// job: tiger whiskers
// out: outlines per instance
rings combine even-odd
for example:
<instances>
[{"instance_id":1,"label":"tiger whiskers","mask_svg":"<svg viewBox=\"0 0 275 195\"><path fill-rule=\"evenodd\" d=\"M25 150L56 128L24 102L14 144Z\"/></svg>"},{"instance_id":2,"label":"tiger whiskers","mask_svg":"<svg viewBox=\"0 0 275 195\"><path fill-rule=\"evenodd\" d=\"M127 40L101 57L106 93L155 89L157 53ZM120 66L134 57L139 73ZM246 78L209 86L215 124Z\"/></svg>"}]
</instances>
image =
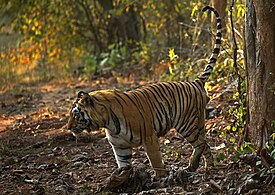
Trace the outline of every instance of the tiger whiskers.
<instances>
[{"instance_id":1,"label":"tiger whiskers","mask_svg":"<svg viewBox=\"0 0 275 195\"><path fill-rule=\"evenodd\" d=\"M78 141L78 136L75 136L75 143L77 147Z\"/></svg>"},{"instance_id":2,"label":"tiger whiskers","mask_svg":"<svg viewBox=\"0 0 275 195\"><path fill-rule=\"evenodd\" d=\"M75 138L75 143L77 147L78 141L78 135L73 132L72 133L72 134Z\"/></svg>"}]
</instances>

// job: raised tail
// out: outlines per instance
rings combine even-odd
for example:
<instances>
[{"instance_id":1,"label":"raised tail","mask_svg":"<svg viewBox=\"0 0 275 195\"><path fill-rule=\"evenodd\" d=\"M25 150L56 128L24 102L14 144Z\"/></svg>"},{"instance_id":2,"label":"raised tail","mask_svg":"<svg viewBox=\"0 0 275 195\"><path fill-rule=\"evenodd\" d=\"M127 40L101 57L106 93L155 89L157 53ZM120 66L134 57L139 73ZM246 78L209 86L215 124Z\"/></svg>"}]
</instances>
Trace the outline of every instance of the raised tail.
<instances>
[{"instance_id":1,"label":"raised tail","mask_svg":"<svg viewBox=\"0 0 275 195\"><path fill-rule=\"evenodd\" d=\"M220 17L218 13L213 7L207 6L202 9L203 12L207 10L208 10L212 11L215 15L216 16L217 28L214 48L211 56L210 57L209 61L207 65L204 70L198 78L199 79L203 82L205 83L208 79L210 76L211 72L212 72L217 60L218 55L219 55L221 43L222 29L221 21Z\"/></svg>"}]
</instances>

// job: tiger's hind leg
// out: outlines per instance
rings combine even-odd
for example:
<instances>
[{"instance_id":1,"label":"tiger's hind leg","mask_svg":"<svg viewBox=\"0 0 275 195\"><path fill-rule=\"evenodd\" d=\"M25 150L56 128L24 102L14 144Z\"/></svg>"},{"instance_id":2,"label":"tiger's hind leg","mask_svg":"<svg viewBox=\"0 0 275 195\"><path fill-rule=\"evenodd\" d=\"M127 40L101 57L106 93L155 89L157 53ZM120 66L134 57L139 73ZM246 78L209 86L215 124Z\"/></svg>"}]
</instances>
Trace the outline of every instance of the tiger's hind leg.
<instances>
[{"instance_id":1,"label":"tiger's hind leg","mask_svg":"<svg viewBox=\"0 0 275 195\"><path fill-rule=\"evenodd\" d=\"M191 171L196 171L199 165L202 154L204 155L206 162L207 166L213 166L213 157L211 153L210 148L205 139L205 135L204 118L201 118L203 119L199 121L199 126L194 125L189 132L185 135L184 136L187 140L193 147L194 149L192 154L190 158L188 169Z\"/></svg>"},{"instance_id":2,"label":"tiger's hind leg","mask_svg":"<svg viewBox=\"0 0 275 195\"><path fill-rule=\"evenodd\" d=\"M214 159L210 149L210 147L206 142L205 148L203 154L205 161L205 166L206 168L213 167L214 165Z\"/></svg>"},{"instance_id":3,"label":"tiger's hind leg","mask_svg":"<svg viewBox=\"0 0 275 195\"><path fill-rule=\"evenodd\" d=\"M204 138L200 135L200 133L198 129L194 129L196 130L191 130L192 132L186 136L185 137L189 143L193 146L193 152L190 158L189 163L188 170L192 171L196 171L197 167L198 168L201 156L203 154L205 147L205 142Z\"/></svg>"},{"instance_id":4,"label":"tiger's hind leg","mask_svg":"<svg viewBox=\"0 0 275 195\"><path fill-rule=\"evenodd\" d=\"M205 134L206 134L205 125L205 118L203 115L202 121L201 119L199 131L201 135L202 139L203 138L205 145L203 153L204 158L205 162L205 168L214 166L214 161L213 156L211 152L210 146L209 145L206 141Z\"/></svg>"}]
</instances>

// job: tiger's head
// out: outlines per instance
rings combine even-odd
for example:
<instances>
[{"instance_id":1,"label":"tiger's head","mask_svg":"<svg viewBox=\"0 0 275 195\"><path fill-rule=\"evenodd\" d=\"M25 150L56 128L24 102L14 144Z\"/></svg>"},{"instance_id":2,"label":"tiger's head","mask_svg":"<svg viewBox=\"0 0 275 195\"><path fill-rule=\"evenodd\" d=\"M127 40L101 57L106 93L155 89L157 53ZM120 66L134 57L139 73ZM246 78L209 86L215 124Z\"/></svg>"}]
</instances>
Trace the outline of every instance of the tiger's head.
<instances>
[{"instance_id":1,"label":"tiger's head","mask_svg":"<svg viewBox=\"0 0 275 195\"><path fill-rule=\"evenodd\" d=\"M75 135L79 134L80 133L85 130L89 132L94 130L98 130L99 128L104 126L104 112L103 107L101 106L96 105L96 101L92 96L87 93L80 91L77 98L73 104L71 110L70 108L69 118L67 126L70 131Z\"/></svg>"}]
</instances>

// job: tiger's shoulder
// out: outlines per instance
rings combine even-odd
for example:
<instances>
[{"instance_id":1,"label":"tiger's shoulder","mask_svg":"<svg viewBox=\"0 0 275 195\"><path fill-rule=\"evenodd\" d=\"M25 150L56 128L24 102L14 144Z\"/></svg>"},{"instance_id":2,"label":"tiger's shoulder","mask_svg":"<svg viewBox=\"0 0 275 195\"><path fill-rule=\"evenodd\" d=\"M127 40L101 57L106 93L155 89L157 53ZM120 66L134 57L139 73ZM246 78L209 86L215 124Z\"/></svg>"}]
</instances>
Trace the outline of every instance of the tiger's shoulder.
<instances>
[{"instance_id":1,"label":"tiger's shoulder","mask_svg":"<svg viewBox=\"0 0 275 195\"><path fill-rule=\"evenodd\" d=\"M96 95L107 94L120 93L124 92L122 90L114 88L115 89L101 89L93 91L92 91L88 94L92 95Z\"/></svg>"},{"instance_id":2,"label":"tiger's shoulder","mask_svg":"<svg viewBox=\"0 0 275 195\"><path fill-rule=\"evenodd\" d=\"M111 98L124 93L124 91L119 89L100 89L102 90L98 90L90 92L89 95L96 98L101 99L106 99L108 96L108 99L112 99Z\"/></svg>"}]
</instances>

